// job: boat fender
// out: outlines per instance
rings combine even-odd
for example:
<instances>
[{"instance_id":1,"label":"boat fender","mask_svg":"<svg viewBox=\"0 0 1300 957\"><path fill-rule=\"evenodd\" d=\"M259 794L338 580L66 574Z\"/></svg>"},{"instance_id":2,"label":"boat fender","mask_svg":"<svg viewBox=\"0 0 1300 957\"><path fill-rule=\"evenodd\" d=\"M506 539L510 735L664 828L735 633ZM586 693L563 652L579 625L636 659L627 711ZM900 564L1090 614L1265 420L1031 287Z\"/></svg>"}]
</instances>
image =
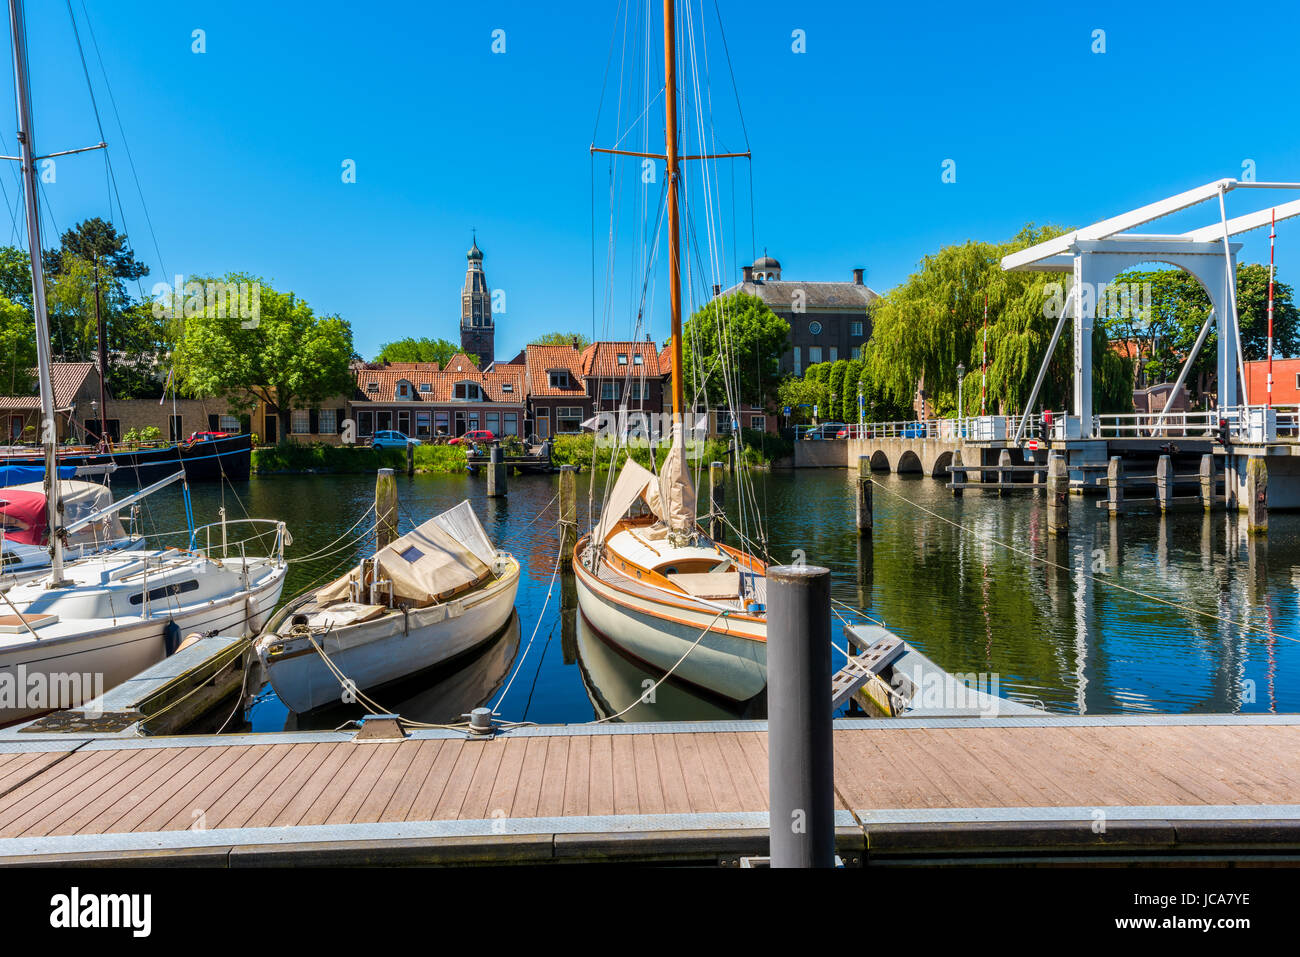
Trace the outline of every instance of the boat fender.
<instances>
[{"instance_id":1,"label":"boat fender","mask_svg":"<svg viewBox=\"0 0 1300 957\"><path fill-rule=\"evenodd\" d=\"M164 641L165 655L169 656L175 653L178 649L181 638L181 631L174 619L170 619L164 629Z\"/></svg>"},{"instance_id":2,"label":"boat fender","mask_svg":"<svg viewBox=\"0 0 1300 957\"><path fill-rule=\"evenodd\" d=\"M178 652L199 641L203 638L203 634L195 632L188 635L182 640L176 650Z\"/></svg>"}]
</instances>

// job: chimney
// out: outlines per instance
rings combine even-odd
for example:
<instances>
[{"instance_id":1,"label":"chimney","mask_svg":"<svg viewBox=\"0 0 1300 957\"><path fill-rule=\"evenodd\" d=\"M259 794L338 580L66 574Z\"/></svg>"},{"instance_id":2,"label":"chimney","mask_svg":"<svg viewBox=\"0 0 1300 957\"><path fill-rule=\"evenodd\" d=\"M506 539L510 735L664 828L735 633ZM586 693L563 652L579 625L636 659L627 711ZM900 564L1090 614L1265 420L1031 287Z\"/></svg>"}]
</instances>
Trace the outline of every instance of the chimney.
<instances>
[{"instance_id":1,"label":"chimney","mask_svg":"<svg viewBox=\"0 0 1300 957\"><path fill-rule=\"evenodd\" d=\"M863 285L863 280L864 268L859 267L852 270L853 278L853 283L856 285Z\"/></svg>"},{"instance_id":2,"label":"chimney","mask_svg":"<svg viewBox=\"0 0 1300 957\"><path fill-rule=\"evenodd\" d=\"M721 291L721 285L716 283L712 287L713 291L713 295L715 298L719 296Z\"/></svg>"},{"instance_id":3,"label":"chimney","mask_svg":"<svg viewBox=\"0 0 1300 957\"><path fill-rule=\"evenodd\" d=\"M743 281L751 284L754 280L753 273L753 265L743 266Z\"/></svg>"},{"instance_id":4,"label":"chimney","mask_svg":"<svg viewBox=\"0 0 1300 957\"><path fill-rule=\"evenodd\" d=\"M579 339L575 334L572 338L572 345L575 350L577 350L579 345Z\"/></svg>"}]
</instances>

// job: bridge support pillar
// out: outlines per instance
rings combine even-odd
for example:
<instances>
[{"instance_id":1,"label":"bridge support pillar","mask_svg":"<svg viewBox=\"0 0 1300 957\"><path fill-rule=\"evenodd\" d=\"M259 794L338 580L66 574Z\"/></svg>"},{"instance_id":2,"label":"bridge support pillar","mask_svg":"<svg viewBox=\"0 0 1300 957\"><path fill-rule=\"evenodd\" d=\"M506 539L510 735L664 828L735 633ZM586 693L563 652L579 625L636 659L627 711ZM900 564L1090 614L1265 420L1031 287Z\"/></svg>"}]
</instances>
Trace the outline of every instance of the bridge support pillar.
<instances>
[{"instance_id":1,"label":"bridge support pillar","mask_svg":"<svg viewBox=\"0 0 1300 957\"><path fill-rule=\"evenodd\" d=\"M1158 458L1156 473L1156 496L1162 513L1167 512L1171 506L1174 490L1174 477L1171 459L1168 454L1163 454Z\"/></svg>"},{"instance_id":2,"label":"bridge support pillar","mask_svg":"<svg viewBox=\"0 0 1300 957\"><path fill-rule=\"evenodd\" d=\"M1267 460L1262 456L1252 456L1247 460L1244 503L1247 520L1247 529L1249 534L1266 534L1268 530L1268 507L1267 503L1268 475Z\"/></svg>"},{"instance_id":3,"label":"bridge support pillar","mask_svg":"<svg viewBox=\"0 0 1300 957\"><path fill-rule=\"evenodd\" d=\"M1004 486L1011 480L1010 476L1014 473L1008 471L1012 463L1011 453L1009 449L1004 449L999 453L998 466L998 483L999 487L998 492L999 497L1005 496L1008 491Z\"/></svg>"},{"instance_id":4,"label":"bridge support pillar","mask_svg":"<svg viewBox=\"0 0 1300 957\"><path fill-rule=\"evenodd\" d=\"M1204 454L1201 458L1199 474L1200 497L1203 508L1207 512L1212 510L1215 498L1217 481L1215 457L1211 454Z\"/></svg>"},{"instance_id":5,"label":"bridge support pillar","mask_svg":"<svg viewBox=\"0 0 1300 957\"><path fill-rule=\"evenodd\" d=\"M1108 500L1108 510L1111 517L1117 516L1123 511L1124 488L1123 489L1124 475L1122 457L1113 455L1109 460L1107 478Z\"/></svg>"},{"instance_id":6,"label":"bridge support pillar","mask_svg":"<svg viewBox=\"0 0 1300 957\"><path fill-rule=\"evenodd\" d=\"M962 467L964 463L962 451L960 447L953 451L951 462L953 469L950 473L950 485L952 485L952 493L954 497L961 497L963 494L963 490L960 486L965 483L967 474Z\"/></svg>"}]
</instances>

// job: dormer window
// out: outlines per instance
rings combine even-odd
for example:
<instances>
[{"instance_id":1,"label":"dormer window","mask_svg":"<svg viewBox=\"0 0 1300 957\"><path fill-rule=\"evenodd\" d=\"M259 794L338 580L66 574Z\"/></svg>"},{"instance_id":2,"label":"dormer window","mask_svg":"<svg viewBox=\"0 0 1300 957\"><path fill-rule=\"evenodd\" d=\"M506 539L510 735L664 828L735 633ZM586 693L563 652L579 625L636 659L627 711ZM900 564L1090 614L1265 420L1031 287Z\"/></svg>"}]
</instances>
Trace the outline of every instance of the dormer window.
<instances>
[{"instance_id":1,"label":"dormer window","mask_svg":"<svg viewBox=\"0 0 1300 957\"><path fill-rule=\"evenodd\" d=\"M555 370L549 372L549 384L552 389L566 389L570 388L570 380L568 370Z\"/></svg>"},{"instance_id":2,"label":"dormer window","mask_svg":"<svg viewBox=\"0 0 1300 957\"><path fill-rule=\"evenodd\" d=\"M413 397L413 389L411 383L405 380L399 380L396 386L396 397L399 399L409 399Z\"/></svg>"},{"instance_id":3,"label":"dormer window","mask_svg":"<svg viewBox=\"0 0 1300 957\"><path fill-rule=\"evenodd\" d=\"M628 363L628 357L626 353L617 353L617 361L618 365L622 366L626 366Z\"/></svg>"},{"instance_id":4,"label":"dormer window","mask_svg":"<svg viewBox=\"0 0 1300 957\"><path fill-rule=\"evenodd\" d=\"M639 366L644 364L643 356L639 353L633 355L633 364Z\"/></svg>"},{"instance_id":5,"label":"dormer window","mask_svg":"<svg viewBox=\"0 0 1300 957\"><path fill-rule=\"evenodd\" d=\"M420 384L419 388L421 393L430 393L432 389L431 383L424 382Z\"/></svg>"},{"instance_id":6,"label":"dormer window","mask_svg":"<svg viewBox=\"0 0 1300 957\"><path fill-rule=\"evenodd\" d=\"M369 393L379 393L379 383L375 381L371 381L367 383L366 391Z\"/></svg>"},{"instance_id":7,"label":"dormer window","mask_svg":"<svg viewBox=\"0 0 1300 957\"><path fill-rule=\"evenodd\" d=\"M513 393L513 384L509 383L503 383L501 388L503 393Z\"/></svg>"},{"instance_id":8,"label":"dormer window","mask_svg":"<svg viewBox=\"0 0 1300 957\"><path fill-rule=\"evenodd\" d=\"M454 398L462 400L477 401L482 401L482 389L477 383L469 382L461 382L454 385Z\"/></svg>"}]
</instances>

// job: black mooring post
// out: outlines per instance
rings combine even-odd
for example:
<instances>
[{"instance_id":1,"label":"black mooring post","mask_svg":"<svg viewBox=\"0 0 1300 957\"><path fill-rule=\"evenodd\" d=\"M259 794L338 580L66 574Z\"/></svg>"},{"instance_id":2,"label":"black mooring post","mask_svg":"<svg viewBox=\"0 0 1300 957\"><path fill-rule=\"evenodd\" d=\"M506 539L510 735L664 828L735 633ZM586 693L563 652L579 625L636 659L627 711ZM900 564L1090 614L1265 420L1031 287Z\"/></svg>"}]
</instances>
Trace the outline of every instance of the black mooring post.
<instances>
[{"instance_id":1,"label":"black mooring post","mask_svg":"<svg viewBox=\"0 0 1300 957\"><path fill-rule=\"evenodd\" d=\"M774 566L767 570L768 624L767 657L768 688L770 851L772 867L834 867L834 832L832 718L830 703L831 649L830 572L825 568L813 566Z\"/></svg>"}]
</instances>

